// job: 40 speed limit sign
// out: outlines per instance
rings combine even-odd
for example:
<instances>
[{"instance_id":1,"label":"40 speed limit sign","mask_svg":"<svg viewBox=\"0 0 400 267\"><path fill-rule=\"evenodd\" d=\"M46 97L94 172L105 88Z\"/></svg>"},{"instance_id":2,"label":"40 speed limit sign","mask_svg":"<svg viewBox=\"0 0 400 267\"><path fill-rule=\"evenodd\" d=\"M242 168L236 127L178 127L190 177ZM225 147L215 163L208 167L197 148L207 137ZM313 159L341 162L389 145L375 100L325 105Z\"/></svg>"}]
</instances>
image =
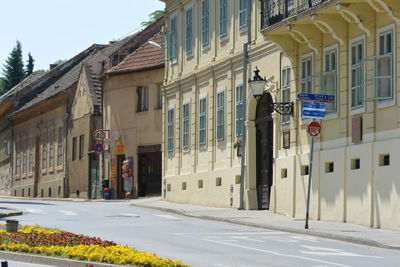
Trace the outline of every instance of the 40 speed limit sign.
<instances>
[{"instance_id":1,"label":"40 speed limit sign","mask_svg":"<svg viewBox=\"0 0 400 267\"><path fill-rule=\"evenodd\" d=\"M104 130L100 129L96 129L98 130L95 130L93 134L93 138L98 142L102 142L105 138L105 134Z\"/></svg>"}]
</instances>

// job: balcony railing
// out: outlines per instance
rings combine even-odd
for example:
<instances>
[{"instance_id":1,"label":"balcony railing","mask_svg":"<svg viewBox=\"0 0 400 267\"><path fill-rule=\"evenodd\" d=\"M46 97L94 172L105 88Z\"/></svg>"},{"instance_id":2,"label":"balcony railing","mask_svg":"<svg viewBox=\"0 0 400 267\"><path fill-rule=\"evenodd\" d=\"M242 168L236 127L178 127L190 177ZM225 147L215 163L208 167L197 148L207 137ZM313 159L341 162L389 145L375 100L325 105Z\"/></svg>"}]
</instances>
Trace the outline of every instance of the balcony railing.
<instances>
[{"instance_id":1,"label":"balcony railing","mask_svg":"<svg viewBox=\"0 0 400 267\"><path fill-rule=\"evenodd\" d=\"M329 1L331 0L262 0L261 23L262 30L281 21L285 19L296 15L325 2Z\"/></svg>"}]
</instances>

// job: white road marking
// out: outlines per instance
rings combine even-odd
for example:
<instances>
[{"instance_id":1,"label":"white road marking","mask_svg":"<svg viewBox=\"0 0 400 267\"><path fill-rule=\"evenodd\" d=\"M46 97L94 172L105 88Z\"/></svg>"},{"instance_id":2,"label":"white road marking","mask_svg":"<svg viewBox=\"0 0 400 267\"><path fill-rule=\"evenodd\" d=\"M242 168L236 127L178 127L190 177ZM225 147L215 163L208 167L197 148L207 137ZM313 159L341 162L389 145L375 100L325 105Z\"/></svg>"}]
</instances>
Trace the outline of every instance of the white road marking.
<instances>
[{"instance_id":1,"label":"white road marking","mask_svg":"<svg viewBox=\"0 0 400 267\"><path fill-rule=\"evenodd\" d=\"M171 215L156 215L156 216L171 220L180 220L182 219Z\"/></svg>"},{"instance_id":2,"label":"white road marking","mask_svg":"<svg viewBox=\"0 0 400 267\"><path fill-rule=\"evenodd\" d=\"M242 248L245 249L256 251L279 256L295 258L304 260L317 262L327 264L344 267L349 267L348 265L344 265L339 263L331 262L307 257L280 253L273 251L261 249L254 248L237 244L232 244L219 241L201 238L198 238L204 241L211 242L224 245Z\"/></svg>"},{"instance_id":3,"label":"white road marking","mask_svg":"<svg viewBox=\"0 0 400 267\"><path fill-rule=\"evenodd\" d=\"M317 238L308 236L302 236L298 235L300 236L289 236L290 238L303 241L314 242L316 243L321 242L317 240Z\"/></svg>"},{"instance_id":4,"label":"white road marking","mask_svg":"<svg viewBox=\"0 0 400 267\"><path fill-rule=\"evenodd\" d=\"M39 209L30 208L26 208L26 210L30 213L42 214L46 214L43 210Z\"/></svg>"},{"instance_id":5,"label":"white road marking","mask_svg":"<svg viewBox=\"0 0 400 267\"><path fill-rule=\"evenodd\" d=\"M64 210L60 210L58 211L64 214L64 215L71 216L77 216L78 214L72 211Z\"/></svg>"},{"instance_id":6,"label":"white road marking","mask_svg":"<svg viewBox=\"0 0 400 267\"><path fill-rule=\"evenodd\" d=\"M129 213L121 213L123 214L119 214L119 215L127 217L140 217L140 215Z\"/></svg>"},{"instance_id":7,"label":"white road marking","mask_svg":"<svg viewBox=\"0 0 400 267\"><path fill-rule=\"evenodd\" d=\"M264 241L256 239L254 239L244 236L233 236L232 238L243 240L245 240L257 242L264 243Z\"/></svg>"},{"instance_id":8,"label":"white road marking","mask_svg":"<svg viewBox=\"0 0 400 267\"><path fill-rule=\"evenodd\" d=\"M272 235L281 234L285 234L287 233L276 231L278 232L228 232L218 233L214 233L212 234L219 235Z\"/></svg>"},{"instance_id":9,"label":"white road marking","mask_svg":"<svg viewBox=\"0 0 400 267\"><path fill-rule=\"evenodd\" d=\"M289 243L295 243L299 242L298 240L294 240L289 238L279 237L273 236L271 237L267 236L263 236L260 238L272 241L282 242Z\"/></svg>"},{"instance_id":10,"label":"white road marking","mask_svg":"<svg viewBox=\"0 0 400 267\"><path fill-rule=\"evenodd\" d=\"M327 256L340 256L359 257L380 258L384 258L379 256L375 256L363 255L344 251L340 249L329 248L317 247L303 245L301 246L311 251L305 251L301 250L299 251L305 254L309 254Z\"/></svg>"}]
</instances>

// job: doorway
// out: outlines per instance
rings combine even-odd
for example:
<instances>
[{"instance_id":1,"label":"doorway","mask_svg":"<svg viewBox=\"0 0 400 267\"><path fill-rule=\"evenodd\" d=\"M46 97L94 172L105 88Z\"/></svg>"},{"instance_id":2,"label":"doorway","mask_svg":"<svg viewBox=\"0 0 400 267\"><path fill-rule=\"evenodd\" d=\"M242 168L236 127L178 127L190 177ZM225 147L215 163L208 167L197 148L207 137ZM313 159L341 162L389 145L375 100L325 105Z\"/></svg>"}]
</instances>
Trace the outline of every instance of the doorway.
<instances>
[{"instance_id":1,"label":"doorway","mask_svg":"<svg viewBox=\"0 0 400 267\"><path fill-rule=\"evenodd\" d=\"M119 199L123 199L125 198L124 187L124 182L122 176L122 168L123 162L125 159L125 155L117 155L117 191L116 198Z\"/></svg>"},{"instance_id":2,"label":"doorway","mask_svg":"<svg viewBox=\"0 0 400 267\"><path fill-rule=\"evenodd\" d=\"M152 195L161 195L161 152L150 152L146 153L139 153L138 164L139 168L138 169L138 194L140 197Z\"/></svg>"},{"instance_id":3,"label":"doorway","mask_svg":"<svg viewBox=\"0 0 400 267\"><path fill-rule=\"evenodd\" d=\"M94 154L89 154L89 186L88 190L89 194L89 199L96 199L100 197L98 195L100 183L99 182L99 163L98 156Z\"/></svg>"},{"instance_id":4,"label":"doorway","mask_svg":"<svg viewBox=\"0 0 400 267\"><path fill-rule=\"evenodd\" d=\"M272 114L273 110L271 106L273 102L272 97L269 93L266 93L258 100L256 114L256 156L257 160L256 164L257 200L259 209L269 209L273 172L273 125Z\"/></svg>"},{"instance_id":5,"label":"doorway","mask_svg":"<svg viewBox=\"0 0 400 267\"><path fill-rule=\"evenodd\" d=\"M36 137L35 140L35 147L34 170L34 176L33 193L33 197L38 197L38 187L40 171L40 137Z\"/></svg>"}]
</instances>

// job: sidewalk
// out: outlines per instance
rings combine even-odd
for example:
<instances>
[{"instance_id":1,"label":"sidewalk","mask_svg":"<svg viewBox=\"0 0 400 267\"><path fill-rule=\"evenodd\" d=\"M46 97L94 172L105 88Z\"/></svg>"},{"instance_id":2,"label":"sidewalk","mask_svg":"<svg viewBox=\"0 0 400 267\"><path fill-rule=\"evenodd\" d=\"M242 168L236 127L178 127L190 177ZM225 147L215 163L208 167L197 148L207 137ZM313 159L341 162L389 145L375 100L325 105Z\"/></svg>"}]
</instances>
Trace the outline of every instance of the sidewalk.
<instances>
[{"instance_id":1,"label":"sidewalk","mask_svg":"<svg viewBox=\"0 0 400 267\"><path fill-rule=\"evenodd\" d=\"M132 202L133 207L134 206L165 211L196 218L212 220L233 223L243 225L263 228L273 230L310 235L325 238L334 239L364 245L400 250L400 231L394 231L371 228L352 224L309 220L309 230L304 229L305 219L292 218L271 213L267 211L251 210L239 210L231 208L218 208L198 206L187 204L177 204L161 200L158 198L150 198Z\"/></svg>"}]
</instances>

